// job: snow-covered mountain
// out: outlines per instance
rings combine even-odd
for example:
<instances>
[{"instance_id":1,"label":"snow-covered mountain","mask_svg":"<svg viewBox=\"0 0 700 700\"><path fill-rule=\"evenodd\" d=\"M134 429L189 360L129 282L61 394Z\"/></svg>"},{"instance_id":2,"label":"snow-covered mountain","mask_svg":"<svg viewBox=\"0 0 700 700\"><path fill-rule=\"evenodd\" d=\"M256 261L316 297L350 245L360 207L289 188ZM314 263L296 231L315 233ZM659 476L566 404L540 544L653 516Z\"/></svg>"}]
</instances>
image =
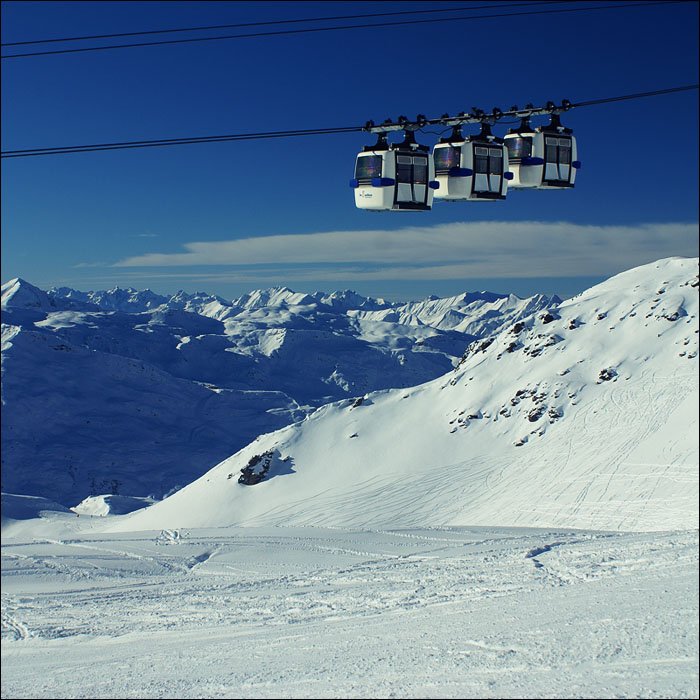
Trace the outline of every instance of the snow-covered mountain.
<instances>
[{"instance_id":1,"label":"snow-covered mountain","mask_svg":"<svg viewBox=\"0 0 700 700\"><path fill-rule=\"evenodd\" d=\"M425 325L444 330L452 330L480 337L494 333L504 326L548 306L558 305L562 301L556 295L550 298L543 295L536 295L524 301L515 295L503 295L486 292L466 293L452 297L444 298L431 297L421 302L415 302L369 311L361 310L350 312L353 316L368 321L390 321L406 325L417 326Z\"/></svg>"},{"instance_id":2,"label":"snow-covered mountain","mask_svg":"<svg viewBox=\"0 0 700 700\"><path fill-rule=\"evenodd\" d=\"M557 693L580 697L697 697L698 605L698 260L671 259L630 271L556 307L543 308L471 343L458 366L435 380L408 389L386 390L328 404L295 424L262 436L182 490L151 506L146 498L99 493L69 510L49 496L2 494L2 697L547 697ZM91 407L90 420L103 422L110 395L166 413L195 385L144 362L84 345L61 350L60 329L74 325L101 335L108 316L117 343L119 323L164 342L166 330L200 323L202 334L234 320L221 304L220 318L166 305L133 315L78 306L59 310L43 295L20 284L24 322L6 330L5 377L21 372L29 392L47 381L47 412L23 415L35 440L46 440L44 419L64 420L59 386L78 396L69 408ZM307 298L299 306L274 293L245 309L250 329L277 322L321 324ZM229 390L197 386L211 398L189 412L203 421L190 435L181 414L184 449L215 422L212 408ZM137 443L147 425L160 443L169 428L145 411L132 425ZM76 434L75 447L101 455L86 435ZM52 469L48 458L35 464L37 484ZM383 311L338 301L336 307L360 313ZM253 413L262 409L262 392L251 392ZM253 337L249 351L254 358L264 342ZM446 322L457 316L434 308ZM121 446L101 444L107 455ZM73 376L79 368L94 382Z\"/></svg>"},{"instance_id":3,"label":"snow-covered mountain","mask_svg":"<svg viewBox=\"0 0 700 700\"><path fill-rule=\"evenodd\" d=\"M159 498L188 483L260 435L299 420L319 405L380 389L414 386L449 372L482 328L508 324L534 310L552 308L559 300L540 296L526 299L484 293L433 301L441 310L430 316L421 303L394 305L350 292L303 294L284 288L254 291L231 302L203 292L165 296L134 289L86 292L63 288L44 291L16 278L2 286L2 457L3 491L49 497L71 507L88 496L107 494ZM450 329L441 321L452 304L471 330ZM397 308L397 318L363 317ZM467 309L463 299L474 297Z\"/></svg>"},{"instance_id":4,"label":"snow-covered mountain","mask_svg":"<svg viewBox=\"0 0 700 700\"><path fill-rule=\"evenodd\" d=\"M343 400L320 408L302 421L259 438L185 488L161 502L120 519L113 527L118 530L239 525L304 525L363 528L483 525L645 530L698 528L698 259L671 258L624 272L553 308L538 311L485 339L474 340L453 372L414 388L374 392L359 400Z\"/></svg>"}]
</instances>

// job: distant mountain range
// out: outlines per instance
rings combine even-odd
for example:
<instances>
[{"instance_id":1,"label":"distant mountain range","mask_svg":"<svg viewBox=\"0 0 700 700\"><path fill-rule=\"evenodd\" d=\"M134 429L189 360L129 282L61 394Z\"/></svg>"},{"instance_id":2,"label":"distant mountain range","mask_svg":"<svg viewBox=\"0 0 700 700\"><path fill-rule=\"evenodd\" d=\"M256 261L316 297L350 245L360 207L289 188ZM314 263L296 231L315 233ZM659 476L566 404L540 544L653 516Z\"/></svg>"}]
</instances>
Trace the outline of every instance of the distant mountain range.
<instances>
[{"instance_id":1,"label":"distant mountain range","mask_svg":"<svg viewBox=\"0 0 700 700\"><path fill-rule=\"evenodd\" d=\"M698 259L669 258L622 273L559 305L521 300L519 308L534 306L528 316L511 316L485 336L474 338L456 367L436 379L408 389L386 389L325 405L296 423L259 437L170 498L114 520L114 531L235 525L318 526L369 529L490 525L609 530L665 530L698 528L698 332ZM392 318L385 323L410 323L429 318L463 329L485 323L483 310L514 302L480 297L481 321L457 321L473 302L431 300L412 307L353 312L352 318L378 323L377 317Z\"/></svg>"},{"instance_id":2,"label":"distant mountain range","mask_svg":"<svg viewBox=\"0 0 700 700\"><path fill-rule=\"evenodd\" d=\"M539 295L527 299L484 292L398 304L349 292L303 294L284 288L257 290L231 301L207 293L159 295L149 290L119 289L83 292L64 287L44 291L18 278L2 285L2 487L4 492L46 497L71 507L87 497L106 494L159 499L189 483L260 435L304 419L315 409L330 402L361 397L373 391L416 386L451 372L469 346L539 312L555 311L561 299Z\"/></svg>"}]
</instances>

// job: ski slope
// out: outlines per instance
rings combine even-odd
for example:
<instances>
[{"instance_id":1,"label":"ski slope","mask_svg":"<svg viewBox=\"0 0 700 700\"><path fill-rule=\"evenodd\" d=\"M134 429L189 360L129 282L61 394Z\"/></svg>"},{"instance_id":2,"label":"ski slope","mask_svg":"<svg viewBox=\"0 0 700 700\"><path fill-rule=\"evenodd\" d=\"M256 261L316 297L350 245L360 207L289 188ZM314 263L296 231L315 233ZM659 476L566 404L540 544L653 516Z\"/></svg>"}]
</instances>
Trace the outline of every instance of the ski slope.
<instances>
[{"instance_id":1,"label":"ski slope","mask_svg":"<svg viewBox=\"0 0 700 700\"><path fill-rule=\"evenodd\" d=\"M2 537L2 698L404 698L625 697L690 698L698 696L698 531L647 534L490 528L390 529L240 528L105 535L89 529L101 520L52 515L53 537Z\"/></svg>"}]
</instances>

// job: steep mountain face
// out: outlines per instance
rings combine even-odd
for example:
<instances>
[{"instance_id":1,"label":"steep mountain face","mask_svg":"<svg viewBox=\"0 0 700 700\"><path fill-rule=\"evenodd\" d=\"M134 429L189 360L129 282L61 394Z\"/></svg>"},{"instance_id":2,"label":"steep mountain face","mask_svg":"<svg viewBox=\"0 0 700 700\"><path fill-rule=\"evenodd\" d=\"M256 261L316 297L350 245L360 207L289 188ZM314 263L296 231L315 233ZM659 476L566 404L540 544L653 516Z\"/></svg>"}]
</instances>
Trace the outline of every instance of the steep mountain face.
<instances>
[{"instance_id":1,"label":"steep mountain face","mask_svg":"<svg viewBox=\"0 0 700 700\"><path fill-rule=\"evenodd\" d=\"M556 307L534 313L489 337L474 341L452 373L411 389L379 391L360 399L325 405L300 422L259 438L165 501L119 519L113 527L118 530L229 525L308 525L350 527L390 527L483 525L642 530L698 528L698 259L670 258L620 274Z\"/></svg>"},{"instance_id":2,"label":"steep mountain face","mask_svg":"<svg viewBox=\"0 0 700 700\"><path fill-rule=\"evenodd\" d=\"M2 445L3 489L12 493L48 496L71 506L87 496L105 494L160 497L194 479L257 436L301 419L318 405L378 389L416 385L450 371L475 336L460 331L363 318L353 312L379 310L386 302L368 299L352 292L306 295L284 288L254 291L230 303L202 292L165 297L132 289L82 293L62 287L46 293L22 280L12 280L2 287ZM517 302L521 314L534 303L543 308L551 305L544 296ZM475 322L483 308L471 308Z\"/></svg>"}]
</instances>

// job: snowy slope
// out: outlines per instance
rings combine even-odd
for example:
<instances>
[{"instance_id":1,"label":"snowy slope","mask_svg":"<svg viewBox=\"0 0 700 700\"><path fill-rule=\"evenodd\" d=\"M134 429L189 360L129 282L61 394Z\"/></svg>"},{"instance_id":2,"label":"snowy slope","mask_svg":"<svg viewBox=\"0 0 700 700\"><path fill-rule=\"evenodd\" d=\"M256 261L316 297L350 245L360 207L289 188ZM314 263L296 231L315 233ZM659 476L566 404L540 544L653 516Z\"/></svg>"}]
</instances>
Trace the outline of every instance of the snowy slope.
<instances>
[{"instance_id":1,"label":"snowy slope","mask_svg":"<svg viewBox=\"0 0 700 700\"><path fill-rule=\"evenodd\" d=\"M22 280L12 280L2 286L2 455L3 489L8 492L50 497L72 507L88 496L117 495L158 498L190 482L258 436L293 422L321 404L383 388L412 386L449 372L474 336L457 331L355 317L354 311L381 309L387 303L348 292L307 295L283 288L256 291L230 302L203 292L160 296L152 292L117 288L102 292L79 292L64 287L45 292ZM548 307L549 298L520 299L514 306L521 314L533 304ZM492 318L492 309L475 305L471 311L475 323L482 312Z\"/></svg>"},{"instance_id":2,"label":"snowy slope","mask_svg":"<svg viewBox=\"0 0 700 700\"><path fill-rule=\"evenodd\" d=\"M698 698L698 533L606 533L472 528L367 531L312 528L256 528L143 533L107 536L91 532L41 535L19 532L2 540L2 698ZM101 524L105 518L72 517L71 525Z\"/></svg>"},{"instance_id":3,"label":"snowy slope","mask_svg":"<svg viewBox=\"0 0 700 700\"><path fill-rule=\"evenodd\" d=\"M114 527L120 530L235 525L311 525L349 527L489 525L641 530L698 528L698 259L672 258L622 273L549 311L539 312L488 339L474 342L454 372L412 389L376 392L359 402L343 401L322 407L302 422L261 437L167 500L121 519ZM270 465L264 480L254 486L237 483L242 470L257 456Z\"/></svg>"}]
</instances>

